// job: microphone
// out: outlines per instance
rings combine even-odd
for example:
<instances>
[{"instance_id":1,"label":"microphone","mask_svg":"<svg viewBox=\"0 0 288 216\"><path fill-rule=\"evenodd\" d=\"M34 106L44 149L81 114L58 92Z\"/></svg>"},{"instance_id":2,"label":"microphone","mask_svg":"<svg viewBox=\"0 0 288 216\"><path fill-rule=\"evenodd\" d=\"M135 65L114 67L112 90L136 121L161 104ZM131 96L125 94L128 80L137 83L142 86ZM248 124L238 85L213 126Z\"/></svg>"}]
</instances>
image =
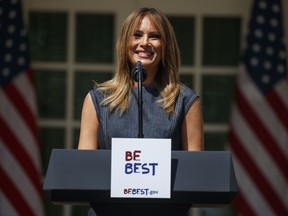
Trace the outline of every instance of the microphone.
<instances>
[{"instance_id":1,"label":"microphone","mask_svg":"<svg viewBox=\"0 0 288 216\"><path fill-rule=\"evenodd\" d=\"M131 75L134 81L138 82L138 120L138 138L142 138L144 137L143 130L143 110L142 91L142 82L146 80L147 76L147 72L142 68L142 64L139 60L136 64L136 68L132 70Z\"/></svg>"},{"instance_id":2,"label":"microphone","mask_svg":"<svg viewBox=\"0 0 288 216\"><path fill-rule=\"evenodd\" d=\"M140 78L139 74L140 76L139 71L141 74L142 80L140 81L144 82L145 81L147 77L147 73L146 70L144 70L142 66L142 62L141 61L137 61L136 66L133 70L132 69L131 75L134 81L139 82L139 76Z\"/></svg>"}]
</instances>

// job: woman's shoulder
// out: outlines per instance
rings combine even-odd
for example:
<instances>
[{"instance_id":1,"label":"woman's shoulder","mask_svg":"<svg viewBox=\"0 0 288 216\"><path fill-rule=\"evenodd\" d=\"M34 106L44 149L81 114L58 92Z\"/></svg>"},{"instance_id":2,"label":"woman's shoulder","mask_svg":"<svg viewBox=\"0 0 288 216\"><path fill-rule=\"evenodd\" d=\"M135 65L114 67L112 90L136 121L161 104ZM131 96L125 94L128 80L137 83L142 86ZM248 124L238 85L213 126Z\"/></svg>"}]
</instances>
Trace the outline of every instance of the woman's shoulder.
<instances>
[{"instance_id":1,"label":"woman's shoulder","mask_svg":"<svg viewBox=\"0 0 288 216\"><path fill-rule=\"evenodd\" d=\"M105 96L104 91L97 87L90 89L90 91L89 92L92 99L94 103L95 105L95 103L99 103L103 100Z\"/></svg>"},{"instance_id":2,"label":"woman's shoulder","mask_svg":"<svg viewBox=\"0 0 288 216\"><path fill-rule=\"evenodd\" d=\"M199 98L199 96L194 90L189 87L185 85L181 85L180 90L179 99L178 103L179 102L182 104L185 111L186 114L188 110L195 100Z\"/></svg>"},{"instance_id":3,"label":"woman's shoulder","mask_svg":"<svg viewBox=\"0 0 288 216\"><path fill-rule=\"evenodd\" d=\"M104 91L102 90L100 89L102 88L96 87L93 88L89 90L91 91L89 91L91 95L93 95L99 97L103 97L104 95Z\"/></svg>"}]
</instances>

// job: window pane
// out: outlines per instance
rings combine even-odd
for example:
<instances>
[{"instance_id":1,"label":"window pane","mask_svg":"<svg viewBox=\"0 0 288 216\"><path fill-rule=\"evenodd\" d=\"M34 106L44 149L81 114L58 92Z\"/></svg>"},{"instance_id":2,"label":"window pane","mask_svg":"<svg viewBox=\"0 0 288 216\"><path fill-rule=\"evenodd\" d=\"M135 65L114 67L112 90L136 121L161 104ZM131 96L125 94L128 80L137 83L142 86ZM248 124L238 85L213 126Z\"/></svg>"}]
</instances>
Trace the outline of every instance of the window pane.
<instances>
[{"instance_id":1,"label":"window pane","mask_svg":"<svg viewBox=\"0 0 288 216\"><path fill-rule=\"evenodd\" d=\"M50 216L50 215L57 216L63 216L63 206L61 205L57 205L53 204L51 200L49 200L48 196L44 196L45 213L45 215Z\"/></svg>"},{"instance_id":2,"label":"window pane","mask_svg":"<svg viewBox=\"0 0 288 216\"><path fill-rule=\"evenodd\" d=\"M61 62L66 61L67 43L67 14L60 12L29 12L29 24L30 30L29 35L30 49L32 61L56 61Z\"/></svg>"},{"instance_id":3,"label":"window pane","mask_svg":"<svg viewBox=\"0 0 288 216\"><path fill-rule=\"evenodd\" d=\"M205 132L204 138L205 142L205 150L208 151L221 151L226 149L227 141L227 135L226 133L214 132Z\"/></svg>"},{"instance_id":4,"label":"window pane","mask_svg":"<svg viewBox=\"0 0 288 216\"><path fill-rule=\"evenodd\" d=\"M72 216L79 216L81 215L85 216L89 215L87 214L90 207L91 206L86 205L88 206L80 206L80 205L78 206L74 205L73 207L73 211Z\"/></svg>"},{"instance_id":5,"label":"window pane","mask_svg":"<svg viewBox=\"0 0 288 216\"><path fill-rule=\"evenodd\" d=\"M202 94L202 104L203 110L204 122L209 123L228 123L230 116L230 110L234 94L235 80L236 82L235 76L221 75L215 76L217 75L203 75Z\"/></svg>"},{"instance_id":6,"label":"window pane","mask_svg":"<svg viewBox=\"0 0 288 216\"><path fill-rule=\"evenodd\" d=\"M80 133L80 129L78 128L77 128L73 130L73 144L72 148L77 149L78 147L79 137Z\"/></svg>"},{"instance_id":7,"label":"window pane","mask_svg":"<svg viewBox=\"0 0 288 216\"><path fill-rule=\"evenodd\" d=\"M45 174L47 171L49 160L51 155L52 149L56 148L60 149L64 148L64 144L65 140L64 135L65 137L64 129L62 128L40 128L39 135L40 135L40 139L42 154L42 162L43 166L42 170ZM45 207L46 215L61 216L62 216L62 206L58 205L54 205L48 198L49 197L45 196Z\"/></svg>"},{"instance_id":8,"label":"window pane","mask_svg":"<svg viewBox=\"0 0 288 216\"><path fill-rule=\"evenodd\" d=\"M230 206L226 207L220 208L202 208L200 211L200 216L235 216L239 215L233 210L234 209Z\"/></svg>"},{"instance_id":9,"label":"window pane","mask_svg":"<svg viewBox=\"0 0 288 216\"><path fill-rule=\"evenodd\" d=\"M66 88L66 73L62 71L34 71L36 83L35 82L37 98L38 113L40 118L65 118L65 114Z\"/></svg>"},{"instance_id":10,"label":"window pane","mask_svg":"<svg viewBox=\"0 0 288 216\"><path fill-rule=\"evenodd\" d=\"M75 88L74 97L75 95L74 102L74 118L76 119L80 119L83 102L84 99L89 90L93 88L94 84L94 82L100 83L112 78L112 71L111 73L99 72L85 72L77 71L75 77Z\"/></svg>"},{"instance_id":11,"label":"window pane","mask_svg":"<svg viewBox=\"0 0 288 216\"><path fill-rule=\"evenodd\" d=\"M103 63L112 63L114 54L114 44L113 40L114 36L114 16L112 15L88 14L84 14L78 13L76 19L76 62Z\"/></svg>"},{"instance_id":12,"label":"window pane","mask_svg":"<svg viewBox=\"0 0 288 216\"><path fill-rule=\"evenodd\" d=\"M192 89L194 88L194 82L193 75L187 74L180 74L180 82L186 85Z\"/></svg>"},{"instance_id":13,"label":"window pane","mask_svg":"<svg viewBox=\"0 0 288 216\"><path fill-rule=\"evenodd\" d=\"M228 138L227 133L221 132L206 132L205 135L204 139L205 141L205 151L226 151L227 149ZM236 216L236 214L231 206L227 207L221 208L201 208L200 211L200 216L212 215L215 216Z\"/></svg>"},{"instance_id":14,"label":"window pane","mask_svg":"<svg viewBox=\"0 0 288 216\"><path fill-rule=\"evenodd\" d=\"M182 65L192 65L194 64L194 60L195 34L195 21L194 17L176 17L170 16L169 19L174 29L176 36L178 45L180 50L181 56Z\"/></svg>"},{"instance_id":15,"label":"window pane","mask_svg":"<svg viewBox=\"0 0 288 216\"><path fill-rule=\"evenodd\" d=\"M234 66L238 65L239 61L240 52L241 18L227 18L205 17L204 19L204 23L203 54L203 64L209 66L213 65L218 66Z\"/></svg>"},{"instance_id":16,"label":"window pane","mask_svg":"<svg viewBox=\"0 0 288 216\"><path fill-rule=\"evenodd\" d=\"M49 161L51 155L52 149L56 148L60 149L64 148L64 144L65 140L64 135L65 137L65 133L63 128L40 128L39 135L40 133L40 139L42 154L43 173L46 173Z\"/></svg>"}]
</instances>

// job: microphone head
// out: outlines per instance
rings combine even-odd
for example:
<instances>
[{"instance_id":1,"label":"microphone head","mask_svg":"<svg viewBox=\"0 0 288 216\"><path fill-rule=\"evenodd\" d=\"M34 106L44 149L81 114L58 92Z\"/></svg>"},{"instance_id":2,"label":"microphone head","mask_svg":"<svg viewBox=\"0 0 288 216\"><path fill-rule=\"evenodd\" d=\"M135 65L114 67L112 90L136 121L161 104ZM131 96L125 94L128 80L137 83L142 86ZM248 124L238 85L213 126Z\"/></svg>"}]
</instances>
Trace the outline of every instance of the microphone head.
<instances>
[{"instance_id":1,"label":"microphone head","mask_svg":"<svg viewBox=\"0 0 288 216\"><path fill-rule=\"evenodd\" d=\"M142 63L141 61L137 61L136 66L137 67L133 69L131 73L131 75L134 81L139 82L138 77L139 70L141 73L142 71L142 82L144 82L145 81L147 77L147 73L142 67Z\"/></svg>"},{"instance_id":2,"label":"microphone head","mask_svg":"<svg viewBox=\"0 0 288 216\"><path fill-rule=\"evenodd\" d=\"M136 68L141 68L142 70L142 62L141 61L137 61L136 66Z\"/></svg>"},{"instance_id":3,"label":"microphone head","mask_svg":"<svg viewBox=\"0 0 288 216\"><path fill-rule=\"evenodd\" d=\"M134 81L139 82L138 77L138 75L139 71L137 67L133 69L131 73L131 75ZM143 82L145 81L147 77L147 74L146 70L142 69L142 82Z\"/></svg>"}]
</instances>

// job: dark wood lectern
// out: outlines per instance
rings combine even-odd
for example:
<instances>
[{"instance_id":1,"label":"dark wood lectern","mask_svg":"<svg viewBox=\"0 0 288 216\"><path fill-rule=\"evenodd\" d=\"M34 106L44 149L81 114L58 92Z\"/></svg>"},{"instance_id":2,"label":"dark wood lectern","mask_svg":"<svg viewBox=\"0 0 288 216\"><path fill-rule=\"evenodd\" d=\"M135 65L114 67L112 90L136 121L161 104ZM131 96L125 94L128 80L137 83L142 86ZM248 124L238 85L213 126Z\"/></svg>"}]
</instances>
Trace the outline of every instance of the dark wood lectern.
<instances>
[{"instance_id":1,"label":"dark wood lectern","mask_svg":"<svg viewBox=\"0 0 288 216\"><path fill-rule=\"evenodd\" d=\"M181 151L172 151L171 172L171 199L139 198L110 198L111 166L111 150L66 150L54 149L51 155L47 173L44 184L44 190L48 195L50 200L55 203L62 204L76 204L90 203L98 216L130 215L145 216L163 215L168 216L178 216L185 215L192 206L199 207L222 206L226 206L230 204L238 192L237 184L230 152L226 151L213 152L211 151L193 152Z\"/></svg>"}]
</instances>

